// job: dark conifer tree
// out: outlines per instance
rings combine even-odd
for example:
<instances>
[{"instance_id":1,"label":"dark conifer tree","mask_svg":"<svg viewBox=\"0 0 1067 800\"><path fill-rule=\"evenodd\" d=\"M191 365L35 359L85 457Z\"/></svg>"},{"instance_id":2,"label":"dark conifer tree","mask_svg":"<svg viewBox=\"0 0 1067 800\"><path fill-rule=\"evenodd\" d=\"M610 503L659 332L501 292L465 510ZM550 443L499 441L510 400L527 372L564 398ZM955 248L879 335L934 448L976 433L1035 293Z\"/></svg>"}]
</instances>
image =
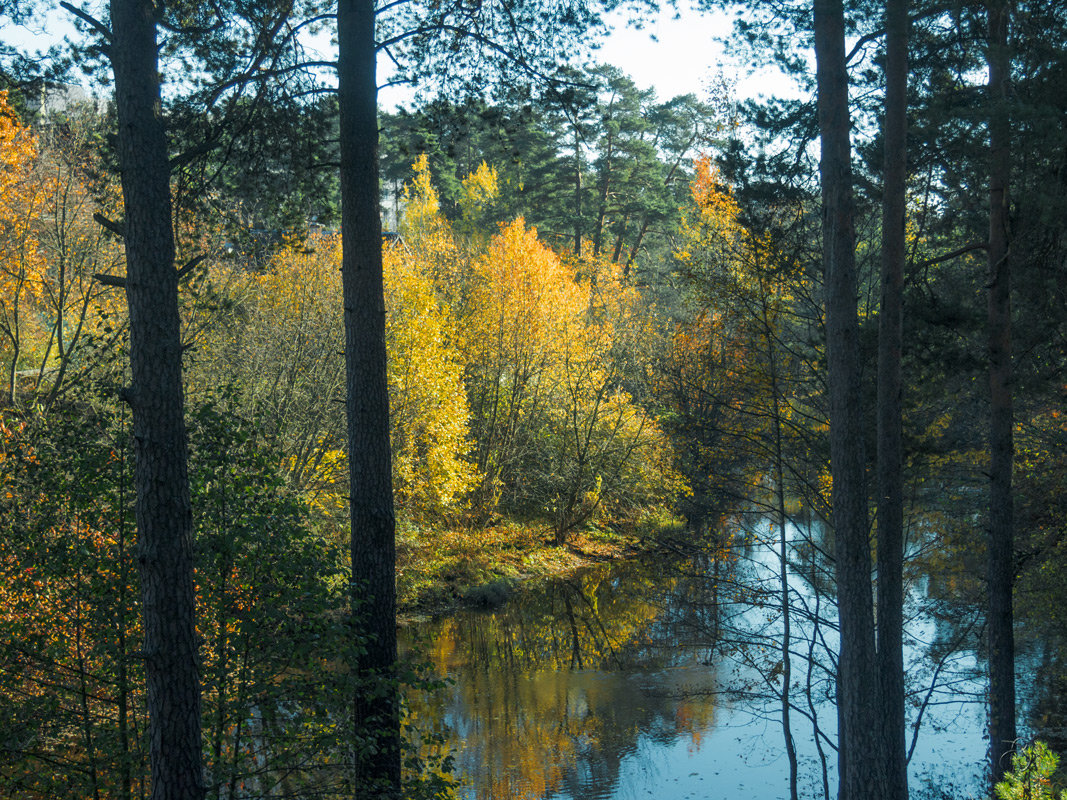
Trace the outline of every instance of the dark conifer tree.
<instances>
[{"instance_id":1,"label":"dark conifer tree","mask_svg":"<svg viewBox=\"0 0 1067 800\"><path fill-rule=\"evenodd\" d=\"M830 434L835 562L840 638L837 678L839 798L849 800L886 796L884 749L881 745L881 717L880 683L877 675L865 474L864 435L861 411L859 338L848 85L844 45L844 18L841 0L815 0L813 4L814 37L817 68L819 125L821 146L820 172L823 206L823 261L825 274L828 380L830 399Z\"/></svg>"},{"instance_id":2,"label":"dark conifer tree","mask_svg":"<svg viewBox=\"0 0 1067 800\"><path fill-rule=\"evenodd\" d=\"M988 309L988 344L990 404L990 499L988 561L988 620L990 695L989 753L992 783L999 782L1008 768L1016 742L1015 695L1015 655L1013 625L1014 541L1014 498L1012 488L1012 472L1014 463L1011 315L1011 255L1009 245L1009 186L1011 167L1011 120L1008 99L1010 60L1008 40L1011 0L989 0L986 6L988 18L989 168Z\"/></svg>"},{"instance_id":3,"label":"dark conifer tree","mask_svg":"<svg viewBox=\"0 0 1067 800\"><path fill-rule=\"evenodd\" d=\"M155 6L147 0L114 0L111 4L111 26L108 47L115 79L119 155L125 216L122 228L126 251L125 287L130 313L131 384L124 396L132 409L135 449L136 514L145 638L143 651L150 732L152 792L153 800L201 800L204 792L201 747L200 691L193 568L193 526L189 490L182 379L182 348L178 307L178 279L173 238L168 146L162 119Z\"/></svg>"},{"instance_id":4,"label":"dark conifer tree","mask_svg":"<svg viewBox=\"0 0 1067 800\"><path fill-rule=\"evenodd\" d=\"M883 707L882 711L887 778L887 800L904 800L908 797L905 740L903 638L903 467L902 402L903 290L906 255L905 218L906 196L907 65L908 0L890 0L886 7L884 150L882 237L882 295L879 317L877 413L877 643Z\"/></svg>"}]
</instances>

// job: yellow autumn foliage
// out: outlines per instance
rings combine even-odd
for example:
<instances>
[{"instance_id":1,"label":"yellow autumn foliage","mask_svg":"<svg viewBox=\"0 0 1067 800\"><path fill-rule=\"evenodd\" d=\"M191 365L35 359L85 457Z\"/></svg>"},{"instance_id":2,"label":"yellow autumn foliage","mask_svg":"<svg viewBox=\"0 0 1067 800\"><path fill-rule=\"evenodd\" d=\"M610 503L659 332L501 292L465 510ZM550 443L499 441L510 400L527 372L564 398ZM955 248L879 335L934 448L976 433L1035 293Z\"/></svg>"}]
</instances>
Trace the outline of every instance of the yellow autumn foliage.
<instances>
[{"instance_id":1,"label":"yellow autumn foliage","mask_svg":"<svg viewBox=\"0 0 1067 800\"><path fill-rule=\"evenodd\" d=\"M708 276L718 276L707 282L710 286L724 280L734 283L744 282L743 254L747 244L744 230L739 221L739 207L728 186L723 183L709 157L705 155L697 159L690 188L692 203L683 214L679 238L684 244L673 254L686 270Z\"/></svg>"},{"instance_id":2,"label":"yellow autumn foliage","mask_svg":"<svg viewBox=\"0 0 1067 800\"><path fill-rule=\"evenodd\" d=\"M460 203L464 217L475 220L483 210L497 200L499 196L499 182L497 169L490 166L483 160L475 171L462 181L463 193L460 199Z\"/></svg>"},{"instance_id":3,"label":"yellow autumn foliage","mask_svg":"<svg viewBox=\"0 0 1067 800\"><path fill-rule=\"evenodd\" d=\"M532 514L567 530L594 518L664 503L685 487L673 469L671 447L652 416L625 390L618 354L651 337L642 298L615 264L576 265L559 257L519 218L489 238L459 240L441 210L425 158L421 158L406 189L400 238L385 243L383 256L394 491L399 515L421 521L511 513ZM344 378L339 241L316 236L306 242L283 247L265 272L225 278L244 317L197 349L215 381L241 386L247 413L264 420L284 451L292 484L324 512L337 515L346 507L347 485L344 426ZM491 203L497 192L495 173L485 164L464 183L473 204Z\"/></svg>"},{"instance_id":4,"label":"yellow autumn foliage","mask_svg":"<svg viewBox=\"0 0 1067 800\"><path fill-rule=\"evenodd\" d=\"M536 233L520 218L502 229L472 266L461 314L465 331L463 358L467 366L468 386L477 444L477 464L484 478L476 501L484 512L491 513L500 501L501 492L515 486L528 455L542 447L538 440L547 408L563 380L562 347L578 334L588 302L588 292L575 282L573 271L538 240Z\"/></svg>"},{"instance_id":5,"label":"yellow autumn foliage","mask_svg":"<svg viewBox=\"0 0 1067 800\"><path fill-rule=\"evenodd\" d=\"M45 188L35 178L35 166L38 150L36 139L20 122L7 100L7 92L0 92L0 334L3 338L0 343L7 370L7 393L9 402L15 401L16 373L21 365L20 360L31 347L39 344L40 328L34 324L33 304L40 297L44 262L40 250L36 223L41 215L46 195Z\"/></svg>"},{"instance_id":6,"label":"yellow autumn foliage","mask_svg":"<svg viewBox=\"0 0 1067 800\"><path fill-rule=\"evenodd\" d=\"M289 481L322 513L341 516L347 507L348 481L344 411L345 396L340 239L321 236L280 249L266 272L218 276L218 282L227 283L247 318L212 336L199 347L200 357L213 363L201 380L240 385L247 413L259 418L284 451ZM467 461L467 413L461 366L448 333L454 328L446 307L437 300L432 277L435 259L417 257L409 247L399 245L385 248L384 259L394 484L398 510L410 518L450 512L475 479L473 467Z\"/></svg>"},{"instance_id":7,"label":"yellow autumn foliage","mask_svg":"<svg viewBox=\"0 0 1067 800\"><path fill-rule=\"evenodd\" d=\"M477 169L462 181L459 203L463 219L457 224L462 234L474 244L483 244L491 227L490 223L495 205L500 193L498 171L483 160Z\"/></svg>"},{"instance_id":8,"label":"yellow autumn foliage","mask_svg":"<svg viewBox=\"0 0 1067 800\"><path fill-rule=\"evenodd\" d=\"M462 290L464 279L465 260L458 247L451 227L441 214L438 194L432 183L427 157L423 155L412 165L413 178L404 188L405 205L400 227L403 239L399 252L390 251L387 256L407 257L419 261L421 273L428 278L442 303L454 307Z\"/></svg>"},{"instance_id":9,"label":"yellow autumn foliage","mask_svg":"<svg viewBox=\"0 0 1067 800\"><path fill-rule=\"evenodd\" d=\"M589 303L588 289L577 283L572 269L538 239L536 230L526 226L523 218L518 218L492 239L485 254L475 263L465 316L470 340L465 360L502 375L506 371L513 382L549 382L559 378L552 352L576 336Z\"/></svg>"},{"instance_id":10,"label":"yellow autumn foliage","mask_svg":"<svg viewBox=\"0 0 1067 800\"><path fill-rule=\"evenodd\" d=\"M445 224L440 215L439 195L433 185L427 156L422 153L412 166L413 178L404 186L404 204L403 227L405 235L409 237L416 237L428 231L437 229Z\"/></svg>"},{"instance_id":11,"label":"yellow autumn foliage","mask_svg":"<svg viewBox=\"0 0 1067 800\"><path fill-rule=\"evenodd\" d=\"M455 324L448 309L436 297L430 277L423 271L426 265L397 247L386 252L384 261L386 297L394 484L397 507L411 516L451 511L476 481L476 470L465 458L469 446L467 438L468 416L462 364L450 338Z\"/></svg>"},{"instance_id":12,"label":"yellow autumn foliage","mask_svg":"<svg viewBox=\"0 0 1067 800\"><path fill-rule=\"evenodd\" d=\"M100 155L92 146L92 117L74 114L41 145L27 128L22 127L0 92L0 333L0 351L6 361L8 402L20 399L56 396L64 380L92 363L86 344L92 339L98 347L120 342L126 314L123 298L95 280L94 273L123 274L121 245L92 219L98 210L112 216L110 205L118 202L113 186L101 178Z\"/></svg>"},{"instance_id":13,"label":"yellow autumn foliage","mask_svg":"<svg viewBox=\"0 0 1067 800\"><path fill-rule=\"evenodd\" d=\"M473 264L463 311L466 345L464 350L479 465L484 475L478 498L484 515L500 506L549 519L561 542L572 529L603 516L627 515L640 507L665 503L685 486L672 467L673 456L668 441L651 416L622 388L619 354L644 334L640 293L627 285L618 266L610 264L572 264L544 246L521 218L503 227ZM575 266L580 266L586 278L580 280Z\"/></svg>"},{"instance_id":14,"label":"yellow autumn foliage","mask_svg":"<svg viewBox=\"0 0 1067 800\"><path fill-rule=\"evenodd\" d=\"M708 434L689 446L693 462L712 478L701 478L707 497L744 493L749 496L773 489L778 479L794 481L785 491L799 491L813 507L824 508L829 479L826 462L808 444L822 436L818 389L807 377L812 362L799 351L782 345L794 339L790 330L811 325L810 298L819 294L803 264L766 231L746 225L730 188L723 183L708 157L698 158L691 187L692 204L683 212L682 246L674 252L684 274L696 290L697 312L679 324L673 336L663 388L680 414L699 421ZM794 459L788 466L777 461L779 451ZM785 209L768 209L767 213L795 213Z\"/></svg>"}]
</instances>

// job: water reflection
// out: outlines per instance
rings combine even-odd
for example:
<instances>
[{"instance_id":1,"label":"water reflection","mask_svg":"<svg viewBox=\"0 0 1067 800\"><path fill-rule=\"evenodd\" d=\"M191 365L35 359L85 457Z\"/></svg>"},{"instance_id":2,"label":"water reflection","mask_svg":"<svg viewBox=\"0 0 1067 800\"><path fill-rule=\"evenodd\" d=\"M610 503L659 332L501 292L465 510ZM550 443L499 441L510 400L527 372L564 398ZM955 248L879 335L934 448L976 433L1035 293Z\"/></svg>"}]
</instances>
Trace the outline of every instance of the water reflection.
<instances>
[{"instance_id":1,"label":"water reflection","mask_svg":"<svg viewBox=\"0 0 1067 800\"><path fill-rule=\"evenodd\" d=\"M624 760L639 752L642 739L664 744L684 740L699 748L701 734L713 725L715 669L708 667L714 642L702 640L711 604L685 601L697 582L666 573L662 566L599 567L532 592L494 612L464 612L424 627L419 633L431 644L427 653L436 670L456 679L449 696L438 697L419 713L448 728L460 745L457 768L471 780L470 795L482 798L529 798L550 796L604 798L615 796Z\"/></svg>"},{"instance_id":2,"label":"water reflection","mask_svg":"<svg viewBox=\"0 0 1067 800\"><path fill-rule=\"evenodd\" d=\"M780 697L780 586L774 587L774 551L755 536L729 556L603 566L529 592L494 611L465 611L415 629L436 672L453 677L453 685L415 710L420 719L451 737L465 797L492 800L516 798L630 798L747 797L759 800L788 796L788 766L777 704ZM912 610L910 658L915 680L911 718L923 717L923 730L939 734L914 738L913 786L954 786L957 798L975 793L983 751L981 706L957 690L973 691L974 652L963 648L961 615L924 615L918 604ZM832 675L835 630L825 618L833 602L804 578L803 548L797 548L791 583L794 612L793 731L801 761L801 797L832 796L835 729Z\"/></svg>"}]
</instances>

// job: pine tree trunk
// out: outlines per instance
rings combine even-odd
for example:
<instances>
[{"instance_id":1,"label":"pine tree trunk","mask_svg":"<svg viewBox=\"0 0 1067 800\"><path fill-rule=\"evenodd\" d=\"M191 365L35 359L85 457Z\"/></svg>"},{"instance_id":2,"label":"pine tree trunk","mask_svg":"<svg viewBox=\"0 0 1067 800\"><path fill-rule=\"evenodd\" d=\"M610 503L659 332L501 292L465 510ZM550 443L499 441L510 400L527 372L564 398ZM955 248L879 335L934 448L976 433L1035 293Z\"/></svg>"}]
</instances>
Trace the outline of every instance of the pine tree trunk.
<instances>
[{"instance_id":1,"label":"pine tree trunk","mask_svg":"<svg viewBox=\"0 0 1067 800\"><path fill-rule=\"evenodd\" d=\"M648 229L650 221L647 215L643 220L624 267L623 273L624 277L628 277L632 266L638 255L644 237Z\"/></svg>"},{"instance_id":2,"label":"pine tree trunk","mask_svg":"<svg viewBox=\"0 0 1067 800\"><path fill-rule=\"evenodd\" d=\"M356 756L356 792L359 797L400 797L399 704L392 681L397 655L395 582L395 525L391 473L381 229L379 201L377 101L373 0L341 0L338 6L341 217L348 439L350 480L353 610L358 632L368 637L366 651L357 664L359 675L378 691L357 691L353 711L356 735L372 745L375 752Z\"/></svg>"},{"instance_id":3,"label":"pine tree trunk","mask_svg":"<svg viewBox=\"0 0 1067 800\"><path fill-rule=\"evenodd\" d=\"M145 636L143 652L146 676L153 800L201 800L204 792L201 753L200 691L195 620L192 541L193 531L188 477L181 366L182 355L166 138L161 115L154 5L146 0L111 0L112 43L109 51L114 72L123 199L125 212L126 291L129 308L132 385L126 396L132 409L135 459L136 514Z\"/></svg>"},{"instance_id":4,"label":"pine tree trunk","mask_svg":"<svg viewBox=\"0 0 1067 800\"><path fill-rule=\"evenodd\" d=\"M577 258L582 258L582 238L583 234L582 215L582 181L581 154L579 130L576 121L574 135L574 203L575 207L574 228L574 253Z\"/></svg>"},{"instance_id":5,"label":"pine tree trunk","mask_svg":"<svg viewBox=\"0 0 1067 800\"><path fill-rule=\"evenodd\" d=\"M598 203L597 217L594 225L593 240L593 258L599 258L602 246L605 220L608 210L608 203L611 187L611 174L613 158L614 136L609 128L603 162Z\"/></svg>"},{"instance_id":6,"label":"pine tree trunk","mask_svg":"<svg viewBox=\"0 0 1067 800\"><path fill-rule=\"evenodd\" d=\"M840 633L840 650L837 675L839 792L841 800L862 800L885 796L885 773L878 724L871 724L881 716L880 687L876 671L870 545L868 537L863 432L860 410L860 373L850 141L847 70L845 62L842 0L813 0L821 152L820 175L822 189L824 266L825 274L833 518Z\"/></svg>"},{"instance_id":7,"label":"pine tree trunk","mask_svg":"<svg viewBox=\"0 0 1067 800\"><path fill-rule=\"evenodd\" d=\"M903 641L903 488L902 401L903 279L906 254L905 232L907 101L907 57L908 15L907 0L889 0L886 7L886 90L884 132L884 171L882 241L882 293L878 337L877 446L878 513L877 542L877 634L879 669L882 685L884 740L886 749L887 787L886 800L904 800L908 797L905 740Z\"/></svg>"},{"instance_id":8,"label":"pine tree trunk","mask_svg":"<svg viewBox=\"0 0 1067 800\"><path fill-rule=\"evenodd\" d=\"M1009 753L1014 749L1016 734L1012 590L1014 569L1012 468L1013 462L1013 426L1010 255L1008 237L1008 187L1010 172L1010 122L1007 106L1009 0L990 0L987 5L989 45L988 49L990 120L990 206L988 256L989 284L988 307L988 347L991 408L990 442L991 460L990 526L988 552L988 618L990 693L990 760L992 779L995 784L1010 765Z\"/></svg>"}]
</instances>

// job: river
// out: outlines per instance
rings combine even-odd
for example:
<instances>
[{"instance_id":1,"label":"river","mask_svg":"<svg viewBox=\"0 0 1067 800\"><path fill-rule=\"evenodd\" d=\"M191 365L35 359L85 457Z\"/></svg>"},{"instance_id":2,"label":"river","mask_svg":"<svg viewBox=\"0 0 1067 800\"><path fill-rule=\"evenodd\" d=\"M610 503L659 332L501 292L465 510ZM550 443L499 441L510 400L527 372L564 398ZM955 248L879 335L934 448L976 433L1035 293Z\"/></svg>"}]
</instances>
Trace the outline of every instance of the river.
<instances>
[{"instance_id":1,"label":"river","mask_svg":"<svg viewBox=\"0 0 1067 800\"><path fill-rule=\"evenodd\" d=\"M435 670L453 683L412 708L415 717L447 738L462 785L458 796L472 800L547 798L598 800L717 798L767 800L789 797L789 768L781 718L782 635L781 588L774 531L764 523L713 555L603 565L523 591L494 610L467 610L408 629ZM906 652L909 698L909 777L913 797L979 798L984 751L981 665L975 651L977 614L935 596L928 578L913 579L909 596ZM828 582L810 567L811 532L791 527L789 576L792 622L791 728L798 752L800 797L836 797L832 665L836 644Z\"/></svg>"}]
</instances>

